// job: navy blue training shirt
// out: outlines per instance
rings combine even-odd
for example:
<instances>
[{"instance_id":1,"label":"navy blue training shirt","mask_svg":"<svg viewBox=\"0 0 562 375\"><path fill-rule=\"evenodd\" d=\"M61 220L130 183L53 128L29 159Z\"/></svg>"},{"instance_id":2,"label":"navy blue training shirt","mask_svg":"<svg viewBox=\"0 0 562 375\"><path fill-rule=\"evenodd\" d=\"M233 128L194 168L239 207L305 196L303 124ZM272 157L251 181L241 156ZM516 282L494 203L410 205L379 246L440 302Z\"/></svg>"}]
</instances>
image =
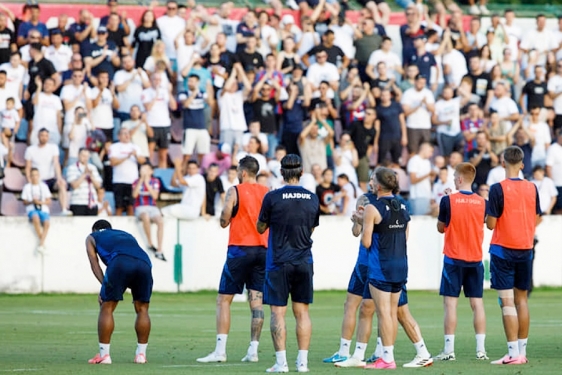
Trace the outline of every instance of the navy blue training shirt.
<instances>
[{"instance_id":1,"label":"navy blue training shirt","mask_svg":"<svg viewBox=\"0 0 562 375\"><path fill-rule=\"evenodd\" d=\"M139 245L135 238L130 234L121 230L109 229L103 230L91 233L96 245L96 250L100 258L107 267L115 257L119 255L125 255L144 261L151 266L151 262L148 256L145 252Z\"/></svg>"}]
</instances>

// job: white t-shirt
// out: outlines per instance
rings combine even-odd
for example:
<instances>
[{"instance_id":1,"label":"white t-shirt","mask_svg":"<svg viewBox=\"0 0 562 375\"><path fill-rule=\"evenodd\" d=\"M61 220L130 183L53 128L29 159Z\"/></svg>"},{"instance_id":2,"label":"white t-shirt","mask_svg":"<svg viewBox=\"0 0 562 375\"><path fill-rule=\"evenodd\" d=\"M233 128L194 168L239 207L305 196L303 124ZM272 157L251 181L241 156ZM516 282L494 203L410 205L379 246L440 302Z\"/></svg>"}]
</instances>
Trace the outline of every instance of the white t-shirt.
<instances>
[{"instance_id":1,"label":"white t-shirt","mask_svg":"<svg viewBox=\"0 0 562 375\"><path fill-rule=\"evenodd\" d=\"M450 125L439 125L436 132L445 134L449 136L455 136L461 132L460 123L460 99L461 98L457 97L447 101L443 99L438 100L435 105L435 112L437 116L439 122L450 122Z\"/></svg>"},{"instance_id":2,"label":"white t-shirt","mask_svg":"<svg viewBox=\"0 0 562 375\"><path fill-rule=\"evenodd\" d=\"M69 138L68 149L68 156L71 158L78 158L79 150L86 146L88 131L92 130L92 126L87 118L83 118L78 126L76 124L73 134L73 138L71 141ZM74 123L66 123L63 131L66 137L68 137Z\"/></svg>"},{"instance_id":3,"label":"white t-shirt","mask_svg":"<svg viewBox=\"0 0 562 375\"><path fill-rule=\"evenodd\" d=\"M396 74L395 70L393 68L397 66L401 66L401 62L399 56L395 53L391 51L386 52L381 49L373 51L370 56L368 61L368 65L374 66L374 70L375 76L378 76L377 71L377 66L379 62L385 62L389 76L392 76Z\"/></svg>"},{"instance_id":4,"label":"white t-shirt","mask_svg":"<svg viewBox=\"0 0 562 375\"><path fill-rule=\"evenodd\" d=\"M242 136L242 146L245 147L247 146L249 142L253 135L250 133L244 133ZM261 133L261 131L258 136L259 139L261 143L262 147L268 146L268 141L267 136L265 133Z\"/></svg>"},{"instance_id":5,"label":"white t-shirt","mask_svg":"<svg viewBox=\"0 0 562 375\"><path fill-rule=\"evenodd\" d=\"M309 52L316 44L316 42L320 43L320 37L318 33L314 32L306 32L301 34L298 38L298 41L296 38L297 43L300 43L299 47L297 51L297 55L301 57Z\"/></svg>"},{"instance_id":6,"label":"white t-shirt","mask_svg":"<svg viewBox=\"0 0 562 375\"><path fill-rule=\"evenodd\" d=\"M52 63L57 72L63 72L69 70L69 65L71 61L72 55L73 54L71 48L63 44L57 50L54 45L48 46L44 57Z\"/></svg>"},{"instance_id":7,"label":"white t-shirt","mask_svg":"<svg viewBox=\"0 0 562 375\"><path fill-rule=\"evenodd\" d=\"M118 165L113 167L113 183L131 184L139 178L137 158L132 154L124 161ZM129 155L132 151L136 151L138 156L140 152L138 147L132 143L123 143L119 142L111 145L109 149L109 158L116 158L121 159Z\"/></svg>"},{"instance_id":8,"label":"white t-shirt","mask_svg":"<svg viewBox=\"0 0 562 375\"><path fill-rule=\"evenodd\" d=\"M150 127L166 127L171 125L171 122L169 112L169 100L170 100L168 91L160 88L156 90L151 87L142 91L141 99L143 103L147 103L152 102L156 97L156 100L150 111L147 111L147 122Z\"/></svg>"},{"instance_id":9,"label":"white t-shirt","mask_svg":"<svg viewBox=\"0 0 562 375\"><path fill-rule=\"evenodd\" d=\"M157 25L160 30L162 39L165 44L166 48L166 55L171 59L176 59L176 51L174 41L178 34L184 30L186 25L186 21L178 16L171 17L164 15L157 19Z\"/></svg>"},{"instance_id":10,"label":"white t-shirt","mask_svg":"<svg viewBox=\"0 0 562 375\"><path fill-rule=\"evenodd\" d=\"M548 81L547 88L548 92L551 92L557 94L562 93L562 76L558 75L553 75ZM562 115L562 94L554 99L553 105L556 115Z\"/></svg>"},{"instance_id":11,"label":"white t-shirt","mask_svg":"<svg viewBox=\"0 0 562 375\"><path fill-rule=\"evenodd\" d=\"M327 62L322 65L315 63L311 65L308 69L306 77L315 87L318 87L322 81L332 82L333 81L339 81L340 75L336 66L331 63Z\"/></svg>"},{"instance_id":12,"label":"white t-shirt","mask_svg":"<svg viewBox=\"0 0 562 375\"><path fill-rule=\"evenodd\" d=\"M545 176L542 181L534 180L531 181L536 185L539 194L540 206L541 212L544 212L548 210L550 206L552 198L558 196L558 192L554 183L553 180Z\"/></svg>"},{"instance_id":13,"label":"white t-shirt","mask_svg":"<svg viewBox=\"0 0 562 375\"><path fill-rule=\"evenodd\" d=\"M30 50L30 44L26 44L19 49L19 51L21 55L21 60L28 63L31 61ZM42 52L44 56L48 47L42 46Z\"/></svg>"},{"instance_id":14,"label":"white t-shirt","mask_svg":"<svg viewBox=\"0 0 562 375\"><path fill-rule=\"evenodd\" d=\"M248 153L244 151L240 151L236 156L237 160L239 161L246 156L250 156L254 157L257 161L259 166L259 169L258 174L264 172L269 172L268 165L267 161L264 155L255 153Z\"/></svg>"},{"instance_id":15,"label":"white t-shirt","mask_svg":"<svg viewBox=\"0 0 562 375\"><path fill-rule=\"evenodd\" d=\"M97 193L94 184L84 179L80 185L76 188L73 188L70 195L70 205L86 205L97 203ZM77 162L68 166L66 179L69 185L80 178L87 168L90 170L91 176L91 180L101 183L102 180L96 167L92 164L84 165Z\"/></svg>"},{"instance_id":16,"label":"white t-shirt","mask_svg":"<svg viewBox=\"0 0 562 375\"><path fill-rule=\"evenodd\" d=\"M5 88L10 92L13 92L16 97L20 99L19 94L20 85L22 84L27 73L25 68L22 64L15 68L8 62L0 65L0 70L6 71L7 79ZM0 105L5 105L5 101Z\"/></svg>"},{"instance_id":17,"label":"white t-shirt","mask_svg":"<svg viewBox=\"0 0 562 375\"><path fill-rule=\"evenodd\" d=\"M182 186L183 190L183 194L181 202L182 205L186 205L197 208L201 208L205 198L206 194L206 182L204 177L200 174L196 174L191 176L189 175L184 176L184 178L188 184L188 186Z\"/></svg>"},{"instance_id":18,"label":"white t-shirt","mask_svg":"<svg viewBox=\"0 0 562 375\"><path fill-rule=\"evenodd\" d=\"M443 55L443 59L442 61L443 65L447 65L451 68L451 72L446 76L447 82L452 83L454 87L458 87L461 83L462 79L468 72L464 55L460 51L453 49L448 53Z\"/></svg>"},{"instance_id":19,"label":"white t-shirt","mask_svg":"<svg viewBox=\"0 0 562 375\"><path fill-rule=\"evenodd\" d=\"M509 38L509 42L507 46L511 52L511 57L512 61L516 61L518 57L519 49L518 47L522 37L522 33L521 28L515 25L510 25L504 24L503 26Z\"/></svg>"},{"instance_id":20,"label":"white t-shirt","mask_svg":"<svg viewBox=\"0 0 562 375\"><path fill-rule=\"evenodd\" d=\"M58 127L58 116L60 115L63 108L60 98L54 94L47 94L40 91L37 105L34 106L35 113L34 114L34 120L33 129L31 137L31 143L36 145L38 141L37 137L38 131L42 128L49 130L51 140L60 139L60 131ZM59 142L54 141L55 143Z\"/></svg>"},{"instance_id":21,"label":"white t-shirt","mask_svg":"<svg viewBox=\"0 0 562 375\"><path fill-rule=\"evenodd\" d=\"M48 143L43 146L35 145L30 146L25 150L25 161L31 161L31 167L38 169L41 180L45 180L54 179L56 176L54 158L59 156L59 148L55 144Z\"/></svg>"},{"instance_id":22,"label":"white t-shirt","mask_svg":"<svg viewBox=\"0 0 562 375\"><path fill-rule=\"evenodd\" d=\"M72 123L74 120L76 107L81 107L87 110L86 105L86 97L91 97L90 90L89 88L85 88L82 84L77 87L71 84L63 86L60 95L61 101L73 101L77 98L80 97L80 98L73 107L65 111L64 122L65 124Z\"/></svg>"},{"instance_id":23,"label":"white t-shirt","mask_svg":"<svg viewBox=\"0 0 562 375\"><path fill-rule=\"evenodd\" d=\"M218 103L220 110L220 115L219 119L220 125L220 130L247 131L247 125L243 110L244 96L242 91L238 91L234 93L226 92L222 95L222 91L219 91L218 96Z\"/></svg>"},{"instance_id":24,"label":"white t-shirt","mask_svg":"<svg viewBox=\"0 0 562 375\"><path fill-rule=\"evenodd\" d=\"M514 100L507 96L503 96L502 98L498 98L494 96L490 105L490 109L495 110L500 118L509 117L510 115L519 113L518 107ZM506 133L511 129L511 122L506 122Z\"/></svg>"},{"instance_id":25,"label":"white t-shirt","mask_svg":"<svg viewBox=\"0 0 562 375\"><path fill-rule=\"evenodd\" d=\"M113 81L116 86L123 84L125 82L130 80L134 74L135 78L130 82L125 91L118 92L117 95L119 103L119 107L118 111L124 113L129 113L132 106L136 105L140 107L141 111L144 111L144 107L141 99L141 95L143 90L143 79L148 82L148 76L143 70L140 76L136 69L129 72L122 70L117 71L114 77Z\"/></svg>"},{"instance_id":26,"label":"white t-shirt","mask_svg":"<svg viewBox=\"0 0 562 375\"><path fill-rule=\"evenodd\" d=\"M539 122L534 124L528 123L528 131L534 136L535 142L532 153L532 163L543 161L546 157L547 144L550 145L552 141L551 137L550 128L545 122Z\"/></svg>"},{"instance_id":27,"label":"white t-shirt","mask_svg":"<svg viewBox=\"0 0 562 375\"><path fill-rule=\"evenodd\" d=\"M114 126L113 121L113 96L111 92L108 88L104 88L102 93L101 98L97 106L92 103L93 108L91 115L92 123L95 128L104 129L113 129ZM93 102L96 99L100 93L99 87L95 87L90 90L90 97Z\"/></svg>"},{"instance_id":28,"label":"white t-shirt","mask_svg":"<svg viewBox=\"0 0 562 375\"><path fill-rule=\"evenodd\" d=\"M535 49L539 54L538 65L544 65L546 61L546 52L547 52L558 47L556 38L554 34L549 30L545 29L541 32L535 29L533 30L528 30L525 35L519 47L524 50L528 50Z\"/></svg>"},{"instance_id":29,"label":"white t-shirt","mask_svg":"<svg viewBox=\"0 0 562 375\"><path fill-rule=\"evenodd\" d=\"M23 188L21 196L21 199L25 201L31 202L35 199L42 201L52 196L50 191L48 187L44 182L40 182L37 186L30 183L27 183ZM26 206L26 211L27 213L31 212L35 210L35 204L31 204ZM46 213L50 213L48 205L41 205L41 211Z\"/></svg>"},{"instance_id":30,"label":"white t-shirt","mask_svg":"<svg viewBox=\"0 0 562 375\"><path fill-rule=\"evenodd\" d=\"M486 183L489 186L494 185L492 184L498 183L506 179L506 173L505 168L500 165L493 168L489 171ZM524 175L523 175L522 171L520 171L518 176L520 179L524 179Z\"/></svg>"},{"instance_id":31,"label":"white t-shirt","mask_svg":"<svg viewBox=\"0 0 562 375\"><path fill-rule=\"evenodd\" d=\"M279 38L276 30L269 25L265 25L261 27L260 35L261 39L261 44L259 48L258 47L258 51L264 58L272 52L270 46L271 44L275 45L279 45Z\"/></svg>"},{"instance_id":32,"label":"white t-shirt","mask_svg":"<svg viewBox=\"0 0 562 375\"><path fill-rule=\"evenodd\" d=\"M176 51L177 61L177 72L178 70L177 79L178 82L183 82L184 78L181 74L182 70L188 65L191 60L194 53L196 52L200 52L195 44L191 45L186 45L184 39L180 38Z\"/></svg>"},{"instance_id":33,"label":"white t-shirt","mask_svg":"<svg viewBox=\"0 0 562 375\"><path fill-rule=\"evenodd\" d=\"M477 45L478 49L487 44L487 40L485 35L479 32L475 35L469 32L466 32L466 34L468 45L472 46L475 40L477 41Z\"/></svg>"},{"instance_id":34,"label":"white t-shirt","mask_svg":"<svg viewBox=\"0 0 562 375\"><path fill-rule=\"evenodd\" d=\"M426 175L430 173L432 168L431 163L429 159L424 159L418 155L414 155L408 162L407 167L408 174L415 173L418 177ZM413 199L421 198L432 199L432 191L430 178L429 177L415 184L411 183L410 186L410 198Z\"/></svg>"},{"instance_id":35,"label":"white t-shirt","mask_svg":"<svg viewBox=\"0 0 562 375\"><path fill-rule=\"evenodd\" d=\"M562 187L562 147L559 143L554 143L548 148L547 153L546 165L550 167L552 172L551 177L556 187Z\"/></svg>"},{"instance_id":36,"label":"white t-shirt","mask_svg":"<svg viewBox=\"0 0 562 375\"><path fill-rule=\"evenodd\" d=\"M335 37L334 41L334 45L340 47L344 53L348 58L353 59L355 55L355 48L353 44L354 38L354 30L349 24L345 24L341 26L337 25L330 25L329 28L330 30L334 31L334 35Z\"/></svg>"},{"instance_id":37,"label":"white t-shirt","mask_svg":"<svg viewBox=\"0 0 562 375\"><path fill-rule=\"evenodd\" d=\"M433 185L432 194L432 199L435 200L436 204L439 205L441 201L442 197L446 195L445 192L446 189L451 189L452 192L456 192L454 182L451 182L449 178L444 184L441 180L439 180Z\"/></svg>"},{"instance_id":38,"label":"white t-shirt","mask_svg":"<svg viewBox=\"0 0 562 375\"><path fill-rule=\"evenodd\" d=\"M16 125L16 123L20 121L20 118L18 112L15 108L13 108L10 110L5 109L0 111L0 130L3 129L9 129L14 130Z\"/></svg>"},{"instance_id":39,"label":"white t-shirt","mask_svg":"<svg viewBox=\"0 0 562 375\"><path fill-rule=\"evenodd\" d=\"M418 92L414 86L404 92L404 94L401 100L401 104L409 106L411 109L419 106L424 98L425 98L427 104L431 104L435 103L433 94L429 89L425 88ZM424 104L415 111L406 117L406 124L409 129L431 129L431 114Z\"/></svg>"},{"instance_id":40,"label":"white t-shirt","mask_svg":"<svg viewBox=\"0 0 562 375\"><path fill-rule=\"evenodd\" d=\"M138 146L140 150L139 156L149 157L149 151L147 133L147 125L143 122L136 131L131 136L131 142ZM122 123L123 128L131 130L135 128L140 124L140 120L135 121L133 120L129 120Z\"/></svg>"}]
</instances>

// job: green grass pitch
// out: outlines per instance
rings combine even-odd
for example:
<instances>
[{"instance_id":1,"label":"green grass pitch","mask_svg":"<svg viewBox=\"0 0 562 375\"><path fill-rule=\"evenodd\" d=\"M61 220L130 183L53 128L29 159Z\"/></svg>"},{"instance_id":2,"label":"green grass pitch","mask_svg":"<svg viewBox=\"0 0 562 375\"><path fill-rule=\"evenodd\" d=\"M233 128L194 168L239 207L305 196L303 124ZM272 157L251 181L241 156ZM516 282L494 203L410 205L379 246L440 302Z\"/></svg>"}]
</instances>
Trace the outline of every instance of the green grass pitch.
<instances>
[{"instance_id":1,"label":"green grass pitch","mask_svg":"<svg viewBox=\"0 0 562 375\"><path fill-rule=\"evenodd\" d=\"M199 364L194 360L214 350L215 330L215 293L199 293L194 294L154 294L151 305L152 331L147 353L148 365L136 365L132 363L136 342L133 328L134 316L130 294L118 307L115 314L116 326L111 345L112 365L90 365L86 362L97 352L97 297L93 295L0 295L0 373L75 374L259 374L274 363L275 358L268 327L269 311L266 307L266 321L259 350L260 363L246 364L240 362L248 346L250 316L247 304L234 303L232 307L233 318L227 348L229 362L217 365ZM455 374L562 374L561 338L562 330L562 290L539 290L534 293L530 301L532 323L528 351L529 364L521 366L495 366L475 360L474 337L468 301L461 299L459 306L459 321L456 338L457 361L446 363L437 362L431 368L417 369L398 369L395 373ZM315 302L311 307L313 334L309 357L310 373L323 374L357 374L366 372L361 369L339 369L320 361L337 350L345 295L343 292L320 292L315 294ZM426 343L432 354L438 354L443 345L442 310L441 298L434 292L409 292L410 309L420 325ZM488 328L486 345L490 359L500 358L506 351L500 313L494 292L488 291L485 296ZM400 328L395 350L396 359L399 366L413 358L415 350ZM293 318L288 316L288 359L293 373L296 353ZM366 354L371 354L376 342L372 337Z\"/></svg>"}]
</instances>

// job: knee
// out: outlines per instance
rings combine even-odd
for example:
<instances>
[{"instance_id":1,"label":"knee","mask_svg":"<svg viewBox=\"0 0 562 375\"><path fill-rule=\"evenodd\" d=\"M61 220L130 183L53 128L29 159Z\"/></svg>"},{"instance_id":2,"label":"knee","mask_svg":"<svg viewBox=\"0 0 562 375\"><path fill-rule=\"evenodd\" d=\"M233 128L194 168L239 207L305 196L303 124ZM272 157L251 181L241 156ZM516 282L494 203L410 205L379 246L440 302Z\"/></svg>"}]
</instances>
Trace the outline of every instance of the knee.
<instances>
[{"instance_id":1,"label":"knee","mask_svg":"<svg viewBox=\"0 0 562 375\"><path fill-rule=\"evenodd\" d=\"M360 307L360 318L372 318L375 312L375 306L373 301L372 300L369 302L365 302L364 300Z\"/></svg>"},{"instance_id":2,"label":"knee","mask_svg":"<svg viewBox=\"0 0 562 375\"><path fill-rule=\"evenodd\" d=\"M217 298L217 306L220 307L226 307L230 306L230 301L229 296L221 294L219 294Z\"/></svg>"}]
</instances>

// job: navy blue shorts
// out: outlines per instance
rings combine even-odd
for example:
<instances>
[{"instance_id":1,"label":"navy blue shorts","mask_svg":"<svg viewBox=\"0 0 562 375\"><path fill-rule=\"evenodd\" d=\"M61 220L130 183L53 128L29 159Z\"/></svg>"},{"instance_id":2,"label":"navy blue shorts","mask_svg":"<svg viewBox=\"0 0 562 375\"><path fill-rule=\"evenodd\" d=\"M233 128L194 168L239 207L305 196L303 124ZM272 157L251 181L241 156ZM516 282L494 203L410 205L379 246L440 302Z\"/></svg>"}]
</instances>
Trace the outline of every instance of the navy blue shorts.
<instances>
[{"instance_id":1,"label":"navy blue shorts","mask_svg":"<svg viewBox=\"0 0 562 375\"><path fill-rule=\"evenodd\" d=\"M309 304L313 303L313 264L309 263L302 263L300 264L287 264L281 265L279 269L266 272L264 288L264 296L263 300L265 304L276 306L287 306L289 294L293 302Z\"/></svg>"},{"instance_id":2,"label":"navy blue shorts","mask_svg":"<svg viewBox=\"0 0 562 375\"><path fill-rule=\"evenodd\" d=\"M522 290L528 290L531 284L532 274L532 259L526 260L521 262L517 262L506 260L492 254L491 255L490 262L491 284L491 289L502 290L507 290L515 288Z\"/></svg>"},{"instance_id":3,"label":"navy blue shorts","mask_svg":"<svg viewBox=\"0 0 562 375\"><path fill-rule=\"evenodd\" d=\"M406 284L402 284L400 295L398 303L398 307L400 307L408 304L408 298ZM372 281L373 282L379 285L385 285L380 282L371 279L366 285L365 290L363 297L365 299L372 299L372 297L370 293L370 291L369 284L370 286ZM376 287L373 283L373 287ZM377 288L378 289L382 290L383 289Z\"/></svg>"},{"instance_id":4,"label":"navy blue shorts","mask_svg":"<svg viewBox=\"0 0 562 375\"><path fill-rule=\"evenodd\" d=\"M248 290L253 290L263 292L265 269L266 248L258 246L228 246L227 260L224 265L219 288L219 294L232 295L242 293L245 285Z\"/></svg>"},{"instance_id":5,"label":"navy blue shorts","mask_svg":"<svg viewBox=\"0 0 562 375\"><path fill-rule=\"evenodd\" d=\"M403 288L405 283L390 282L377 280L373 279L369 279L369 284L373 286L375 288L384 292L394 293L398 293L402 291Z\"/></svg>"},{"instance_id":6,"label":"navy blue shorts","mask_svg":"<svg viewBox=\"0 0 562 375\"><path fill-rule=\"evenodd\" d=\"M353 271L348 285L347 292L354 295L361 296L365 299L365 289L367 289L368 298L370 298L370 292L368 292L368 265L356 264Z\"/></svg>"},{"instance_id":7,"label":"navy blue shorts","mask_svg":"<svg viewBox=\"0 0 562 375\"><path fill-rule=\"evenodd\" d=\"M484 268L482 263L476 267L469 267L444 263L443 267L440 290L440 295L459 298L462 287L465 297L470 298L482 298L483 293Z\"/></svg>"},{"instance_id":8,"label":"navy blue shorts","mask_svg":"<svg viewBox=\"0 0 562 375\"><path fill-rule=\"evenodd\" d=\"M144 261L136 258L125 255L117 255L111 262L107 268L104 277L100 294L102 301L119 301L123 300L123 295L127 288L131 289L133 301L150 302L153 284L151 269L150 265Z\"/></svg>"}]
</instances>

